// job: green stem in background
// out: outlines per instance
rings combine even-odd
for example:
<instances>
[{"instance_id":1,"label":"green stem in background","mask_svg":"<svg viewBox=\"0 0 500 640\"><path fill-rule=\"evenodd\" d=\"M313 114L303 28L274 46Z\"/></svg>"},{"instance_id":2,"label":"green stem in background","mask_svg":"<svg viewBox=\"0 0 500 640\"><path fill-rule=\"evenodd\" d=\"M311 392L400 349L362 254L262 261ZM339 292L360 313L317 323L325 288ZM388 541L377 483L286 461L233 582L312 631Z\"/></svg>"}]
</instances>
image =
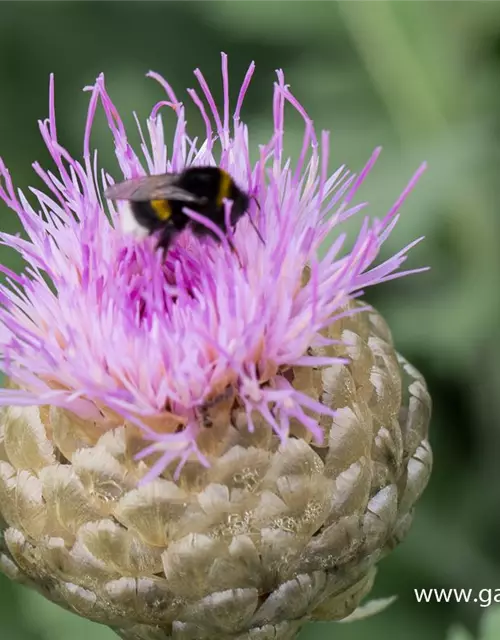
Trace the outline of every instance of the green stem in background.
<instances>
[{"instance_id":1,"label":"green stem in background","mask_svg":"<svg viewBox=\"0 0 500 640\"><path fill-rule=\"evenodd\" d=\"M408 149L422 145L421 138L431 141L433 137L452 139L461 130L452 124L449 112L453 108L452 119L459 124L467 123L470 116L467 101L463 99L464 89L456 72L457 56L442 56L438 62L442 68L439 91L436 89L423 62L412 46L401 20L395 13L403 8L394 2L346 2L337 3L347 31L370 76L374 86L383 100L403 144ZM475 315L471 323L463 327L463 337L480 346L496 323L500 326L499 296L495 295L500 271L500 253L498 249L498 224L490 201L472 166L470 174L461 173L444 195L443 204L452 216L452 222L447 229L454 247L458 252L458 261L464 272L457 271L456 281L449 284L447 308L440 311L450 315L450 322L460 322L460 318L452 319L466 304L475 306L481 317ZM422 12L426 12L428 28L425 32L425 47L438 52L442 48L443 28L449 32L448 25L432 3L418 3L419 19L423 20ZM480 382L478 374L480 364L473 356L471 368L465 372L472 389L472 396L480 400ZM491 422L476 426L478 435L485 447L491 440ZM461 513L477 512L473 507L478 498L475 493L469 492L461 509ZM474 522L463 523L465 529L476 536L478 523L476 518ZM494 474L498 463L496 454L488 460L489 471ZM412 17L412 7L405 7L407 17ZM497 398L497 416L500 409L500 402ZM490 324L482 318L496 321Z\"/></svg>"},{"instance_id":2,"label":"green stem in background","mask_svg":"<svg viewBox=\"0 0 500 640\"><path fill-rule=\"evenodd\" d=\"M394 13L393 2L358 2L342 1L337 3L347 31L351 38L378 92L385 103L388 112L398 131L401 141L410 146L421 133L440 135L447 126L446 118L441 109L429 84L426 73L411 47L407 37Z\"/></svg>"},{"instance_id":3,"label":"green stem in background","mask_svg":"<svg viewBox=\"0 0 500 640\"><path fill-rule=\"evenodd\" d=\"M426 70L411 46L401 23L395 14L393 4L390 0L371 0L368 11L366 0L336 0L346 27L399 133L400 138L408 149L419 143L422 136L450 139L455 135L439 97L445 94L456 97L451 101L455 106L458 117L467 122L468 113L459 113L464 88L454 85L453 78L457 77L456 69L443 69L441 75L449 85L446 92L435 92ZM497 225L490 203L484 194L485 189L462 174L458 176L448 203L454 219L450 229L454 242L466 267L464 289L468 283L474 292L479 285L481 293L488 291L488 300L481 299L488 309L495 303L492 299L490 287L495 285L500 268L497 234L492 231ZM430 12L431 5L421 4L421 11L429 11L428 23L433 24L440 17ZM450 61L457 61L456 56L443 56L435 64L449 65ZM471 300L471 304L478 304L477 300Z\"/></svg>"}]
</instances>

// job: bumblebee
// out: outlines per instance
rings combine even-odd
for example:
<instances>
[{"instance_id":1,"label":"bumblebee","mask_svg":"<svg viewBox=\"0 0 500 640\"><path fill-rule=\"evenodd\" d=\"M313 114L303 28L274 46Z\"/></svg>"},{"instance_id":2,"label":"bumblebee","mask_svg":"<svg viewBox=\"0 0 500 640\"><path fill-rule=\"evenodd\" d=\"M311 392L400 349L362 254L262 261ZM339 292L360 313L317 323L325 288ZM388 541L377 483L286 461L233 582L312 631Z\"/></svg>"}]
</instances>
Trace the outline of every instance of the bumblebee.
<instances>
[{"instance_id":1,"label":"bumblebee","mask_svg":"<svg viewBox=\"0 0 500 640\"><path fill-rule=\"evenodd\" d=\"M157 248L162 248L165 255L176 236L188 226L198 237L209 236L219 239L215 233L205 225L190 218L182 209L186 207L206 217L226 234L224 199L232 200L230 223L233 228L247 211L250 203L250 196L238 187L231 176L225 170L212 166L189 167L180 173L170 173L128 180L109 187L104 194L109 200L126 200L130 204L124 212L124 230L143 237L154 234L158 234ZM260 233L252 222L252 224L262 241Z\"/></svg>"}]
</instances>

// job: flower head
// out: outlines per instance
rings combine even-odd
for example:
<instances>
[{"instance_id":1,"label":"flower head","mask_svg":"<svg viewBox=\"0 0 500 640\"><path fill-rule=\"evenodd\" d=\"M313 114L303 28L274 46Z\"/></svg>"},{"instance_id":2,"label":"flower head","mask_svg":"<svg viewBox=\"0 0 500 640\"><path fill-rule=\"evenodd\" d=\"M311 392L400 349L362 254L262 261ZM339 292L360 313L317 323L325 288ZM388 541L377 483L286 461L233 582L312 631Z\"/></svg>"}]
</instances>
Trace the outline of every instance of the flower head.
<instances>
[{"instance_id":1,"label":"flower head","mask_svg":"<svg viewBox=\"0 0 500 640\"><path fill-rule=\"evenodd\" d=\"M375 259L398 219L399 208L423 167L382 220L365 218L350 251L340 225L363 208L353 200L379 153L378 149L357 177L342 168L328 176L328 134L317 135L310 119L278 73L273 102L274 134L259 150L257 163L250 163L251 138L239 115L254 66L246 74L232 118L228 102L227 60L223 56L223 113L218 110L201 72L195 72L202 92L189 91L206 125L206 140L200 144L188 136L183 107L169 85L154 73L167 96L152 109L140 155L133 150L101 76L91 90L81 163L71 157L58 140L51 80L49 118L39 126L57 169L55 173L34 165L47 189L32 189L37 205L14 188L6 167L0 162L0 196L20 216L27 238L0 233L0 241L18 251L28 264L19 276L3 267L6 283L0 286L0 365L11 383L0 395L0 570L78 613L112 627L124 640L182 638L186 640L268 638L291 639L307 620L337 620L349 616L372 586L377 561L407 534L414 506L429 478L433 459L427 438L431 402L422 376L395 351L389 329L379 315L357 299L368 286L400 276L409 246L375 267ZM97 170L97 157L90 147L92 123L99 104L107 117L123 179L180 171L192 165L219 165L252 197L249 211L226 236L214 227L219 243L184 230L163 259L152 236L139 241L124 232L126 207L104 202L100 194L113 180ZM283 156L284 114L287 105L300 113L304 121L304 144L296 164ZM166 107L178 117L173 142L168 155L160 113ZM226 219L231 220L231 202L225 202Z\"/></svg>"},{"instance_id":2,"label":"flower head","mask_svg":"<svg viewBox=\"0 0 500 640\"><path fill-rule=\"evenodd\" d=\"M285 83L283 72L278 71L273 100L274 133L268 142L259 146L258 161L252 165L249 150L257 148L239 114L255 67L251 65L245 77L233 113L229 104L227 61L223 55L222 68L224 103L220 111L200 70L195 72L201 91L187 90L205 122L206 139L201 143L188 135L184 107L168 83L155 73L148 74L158 81L167 96L154 106L143 130L140 124L141 152L133 150L122 122L100 75L91 91L83 144L83 162L72 158L59 141L56 128L53 80L50 85L49 119L39 123L41 133L57 169L56 173L33 166L46 185L45 191L31 189L37 204L15 189L5 165L0 162L0 198L18 214L28 238L0 233L1 242L19 252L28 264L19 276L3 267L7 282L0 287L1 353L0 367L14 384L0 393L0 402L5 405L53 405L94 421L103 432L125 422L136 427L139 439L138 456L153 460L145 479L158 475L174 460L178 470L192 457L209 464L199 438L207 428L203 413L217 402L229 412L235 399L246 412L250 432L256 419L265 419L284 443L294 424L301 424L319 445L324 435L318 417L333 414L332 408L295 387L286 372L295 367L315 369L344 362L343 357L317 354L335 341L324 332L334 321L360 311L351 304L367 287L408 273L399 270L415 241L384 262L374 266L381 247L399 219L399 208L421 173L422 166L383 219L364 218L358 236L350 250L345 250L346 234L337 232L339 225L365 207L352 202L379 154L378 148L357 177L342 167L328 175L328 133L316 133L311 119ZM152 237L139 242L121 230L122 206L103 201L100 191L114 181L99 169L90 141L93 119L99 105L105 110L123 179L182 170L191 165L218 165L229 172L240 187L254 197L247 216L240 220L230 239L240 259L236 259L222 233L219 242L198 238L186 230L170 250L165 262ZM293 108L304 118L303 148L296 163L284 157L285 107ZM167 149L161 115L162 108L173 110L177 119L173 142ZM336 236L321 258L318 251L333 232Z\"/></svg>"}]
</instances>

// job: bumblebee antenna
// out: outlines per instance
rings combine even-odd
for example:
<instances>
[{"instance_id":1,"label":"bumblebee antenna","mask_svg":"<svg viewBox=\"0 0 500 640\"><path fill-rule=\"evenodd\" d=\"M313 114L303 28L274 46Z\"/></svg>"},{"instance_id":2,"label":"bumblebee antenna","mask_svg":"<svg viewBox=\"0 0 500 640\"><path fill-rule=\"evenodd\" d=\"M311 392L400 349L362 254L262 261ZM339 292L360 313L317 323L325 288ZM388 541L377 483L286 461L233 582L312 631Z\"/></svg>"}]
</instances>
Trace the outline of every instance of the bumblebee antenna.
<instances>
[{"instance_id":1,"label":"bumblebee antenna","mask_svg":"<svg viewBox=\"0 0 500 640\"><path fill-rule=\"evenodd\" d=\"M250 215L249 216L250 223L259 238L264 246L265 246L265 242L258 228ZM255 195L250 195L251 199L254 200L255 204L256 204L259 211L260 212L261 212L261 208L259 203Z\"/></svg>"}]
</instances>

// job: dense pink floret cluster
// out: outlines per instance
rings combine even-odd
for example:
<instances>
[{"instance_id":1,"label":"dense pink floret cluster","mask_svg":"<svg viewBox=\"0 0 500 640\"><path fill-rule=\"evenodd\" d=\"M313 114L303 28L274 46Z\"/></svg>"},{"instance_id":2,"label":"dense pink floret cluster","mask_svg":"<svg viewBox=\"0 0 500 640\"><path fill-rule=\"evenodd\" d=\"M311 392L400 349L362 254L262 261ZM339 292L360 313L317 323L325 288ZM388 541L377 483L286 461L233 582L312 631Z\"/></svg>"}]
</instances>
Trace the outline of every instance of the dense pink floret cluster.
<instances>
[{"instance_id":1,"label":"dense pink floret cluster","mask_svg":"<svg viewBox=\"0 0 500 640\"><path fill-rule=\"evenodd\" d=\"M254 67L247 71L232 118L229 107L227 61L223 55L224 104L221 114L200 71L195 72L202 94L188 90L206 124L206 139L201 144L188 136L183 106L165 80L151 73L164 89L167 97L153 107L139 155L131 148L122 122L100 76L91 90L82 163L72 158L59 142L56 130L53 84L51 80L49 118L40 124L41 133L57 169L55 173L33 166L46 185L45 192L31 189L38 202L33 207L22 193L15 189L4 163L0 163L0 196L18 215L29 239L0 233L2 242L18 251L28 263L20 276L4 268L6 284L0 287L0 319L1 369L22 388L2 390L0 404L53 404L99 421L106 409L140 426L151 449L164 452L156 471L174 458L184 459L196 452L196 438L199 428L197 410L214 389L233 384L250 417L253 410L263 415L281 436L287 436L289 420L296 417L318 438L320 433L308 410L328 414L332 411L292 387L278 372L289 365L320 366L332 360L310 357L307 348L326 342L320 331L341 315L344 303L367 287L404 274L399 269L413 243L377 267L371 266L399 217L398 209L424 168L419 170L383 220L365 218L351 251L344 250L345 234L334 232L340 223L361 210L364 205L352 205L353 198L380 153L377 149L358 177L341 168L328 176L328 134L317 136L310 118L291 93L279 71L274 91L274 135L259 148L259 161L251 165L248 128L240 119L240 110ZM97 169L97 155L89 149L92 123L99 104L103 107L114 139L117 156L124 178L174 171L196 164L216 164L228 170L240 186L255 197L248 215L238 223L233 239L240 262L224 243L197 239L187 231L177 241L164 264L152 238L139 242L120 231L120 210L103 201L99 191L112 181ZM302 151L296 163L283 156L284 113L287 102L303 116L305 130ZM172 413L186 425L179 433L162 433L148 426L150 419ZM173 140L167 153L160 109L171 108L178 118ZM322 258L318 249L333 230L334 240ZM304 265L310 266L310 278L303 280ZM257 225L265 244L252 227L251 220Z\"/></svg>"}]
</instances>

